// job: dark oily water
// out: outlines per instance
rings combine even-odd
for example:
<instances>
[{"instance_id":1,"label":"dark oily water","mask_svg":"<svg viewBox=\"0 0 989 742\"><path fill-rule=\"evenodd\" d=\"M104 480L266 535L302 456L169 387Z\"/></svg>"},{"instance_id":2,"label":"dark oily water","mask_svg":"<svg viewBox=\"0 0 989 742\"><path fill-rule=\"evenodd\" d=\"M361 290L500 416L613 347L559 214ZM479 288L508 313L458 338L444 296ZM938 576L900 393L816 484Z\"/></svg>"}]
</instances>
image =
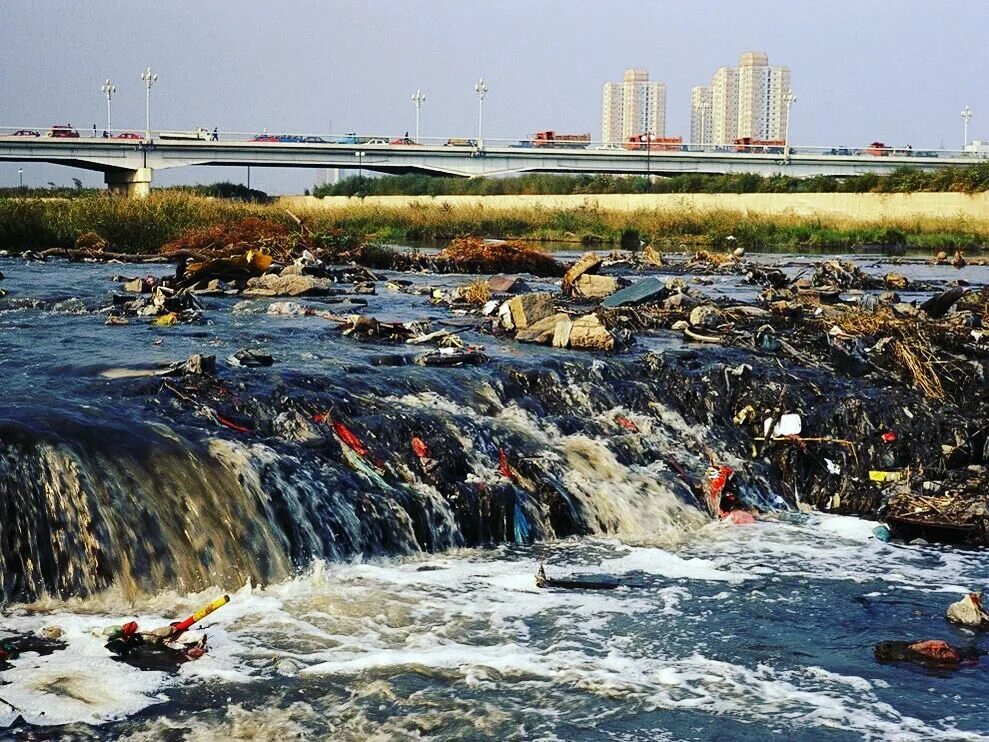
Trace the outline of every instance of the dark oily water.
<instances>
[{"instance_id":1,"label":"dark oily water","mask_svg":"<svg viewBox=\"0 0 989 742\"><path fill-rule=\"evenodd\" d=\"M0 584L7 599L0 633L59 628L69 647L44 657L24 654L0 675L0 726L46 738L77 736L184 739L299 736L317 738L763 739L774 733L804 739L980 739L989 733L984 663L948 674L874 663L871 646L885 639L941 638L965 647L981 640L944 623L944 608L969 589L983 589L989 560L984 552L885 545L870 539L871 522L817 515L802 525L763 523L744 529L711 523L697 512L665 462L671 455L692 472L706 467L705 449L724 454L718 439L660 406L650 418L633 412L653 389L620 359L556 353L463 331L464 340L484 343L493 362L475 369L375 365L408 348L351 342L319 318L267 314L271 300L207 299L206 324L158 329L140 320L127 327L103 327L101 309L111 304L112 273L146 274L148 266L32 264L0 259L8 296L0 299L0 366L6 382L0 410ZM245 436L209 425L158 392L160 381L122 375L197 352L216 354L229 389L244 394L328 397L365 424L370 447L399 460L412 435L424 435L465 483L460 499L426 482L379 485L318 451L273 437ZM132 619L149 628L188 614L223 590L231 590L232 602L204 622L211 651L174 675L141 671L111 660L95 630ZM471 546L512 541L511 504L496 472L499 447L512 451L514 465L541 481L549 511L520 502L540 543L476 549ZM367 312L383 320L450 319L448 311L380 284ZM533 577L541 561L552 575L623 575L623 586L603 592L537 590ZM221 360L243 346L266 350L277 362L267 369L231 369ZM703 291L742 296L752 288L720 276ZM416 276L417 283L448 287L472 278ZM640 427L635 436L614 431L619 413ZM677 339L651 338L648 347L679 347ZM469 500L481 482L492 496Z\"/></svg>"}]
</instances>

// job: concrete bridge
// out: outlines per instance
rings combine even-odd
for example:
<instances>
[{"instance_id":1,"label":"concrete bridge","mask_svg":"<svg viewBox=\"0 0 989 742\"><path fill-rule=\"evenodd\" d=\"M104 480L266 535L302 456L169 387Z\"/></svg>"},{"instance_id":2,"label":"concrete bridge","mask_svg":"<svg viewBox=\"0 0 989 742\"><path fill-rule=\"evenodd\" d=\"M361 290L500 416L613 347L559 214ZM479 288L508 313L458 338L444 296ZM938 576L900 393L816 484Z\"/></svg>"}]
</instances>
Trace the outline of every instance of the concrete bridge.
<instances>
[{"instance_id":1,"label":"concrete bridge","mask_svg":"<svg viewBox=\"0 0 989 742\"><path fill-rule=\"evenodd\" d=\"M565 148L485 140L482 146L448 146L441 144L332 143L320 141L241 141L175 140L153 135L151 139L82 138L0 135L0 161L39 161L103 172L108 188L115 193L132 196L148 195L155 170L187 166L232 166L360 169L385 173L421 173L464 177L497 176L527 172L655 175L749 173L765 176L782 174L799 177L816 176L849 176L867 173L887 174L902 166L928 170L968 166L982 160L969 153L946 151L913 153L890 149L888 155L876 156L846 149L792 148L789 157L779 153L717 151L714 147L689 146L677 151L643 151L609 147Z\"/></svg>"}]
</instances>

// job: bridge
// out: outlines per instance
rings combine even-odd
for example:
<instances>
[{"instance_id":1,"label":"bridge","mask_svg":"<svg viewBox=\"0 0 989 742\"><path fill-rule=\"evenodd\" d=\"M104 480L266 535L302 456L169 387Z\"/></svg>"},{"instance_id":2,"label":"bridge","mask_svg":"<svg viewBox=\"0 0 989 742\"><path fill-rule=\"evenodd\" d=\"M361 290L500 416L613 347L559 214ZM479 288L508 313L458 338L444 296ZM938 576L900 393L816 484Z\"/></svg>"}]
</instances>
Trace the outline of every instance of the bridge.
<instances>
[{"instance_id":1,"label":"bridge","mask_svg":"<svg viewBox=\"0 0 989 742\"><path fill-rule=\"evenodd\" d=\"M547 146L525 141L485 140L478 145L474 140L448 140L457 144L424 141L418 145L406 139L390 143L383 139L362 142L350 134L351 142L327 141L318 136L265 136L252 139L213 141L197 134L153 133L150 138L134 134L126 138L40 136L40 131L17 135L0 133L0 161L44 162L103 172L106 184L112 193L133 196L148 195L155 170L188 166L230 166L358 169L392 174L411 173L467 177L511 175L525 172L651 175L750 173L765 176L850 176L872 173L881 175L906 166L924 170L964 167L984 160L974 153L944 150L920 152L898 149L884 149L879 156L861 150L791 147L788 155L779 148L774 152L758 151L738 152L732 147L686 145L673 149L626 149L615 145Z\"/></svg>"}]
</instances>

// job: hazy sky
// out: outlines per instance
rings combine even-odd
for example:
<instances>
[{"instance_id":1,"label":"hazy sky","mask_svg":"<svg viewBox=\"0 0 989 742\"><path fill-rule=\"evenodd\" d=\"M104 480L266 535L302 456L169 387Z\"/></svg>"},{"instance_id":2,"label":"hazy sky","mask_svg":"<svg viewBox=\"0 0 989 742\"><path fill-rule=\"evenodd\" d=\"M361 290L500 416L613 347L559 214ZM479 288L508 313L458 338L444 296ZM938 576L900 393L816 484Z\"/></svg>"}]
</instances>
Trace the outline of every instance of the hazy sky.
<instances>
[{"instance_id":1,"label":"hazy sky","mask_svg":"<svg viewBox=\"0 0 989 742\"><path fill-rule=\"evenodd\" d=\"M798 98L791 115L791 141L796 145L861 146L875 139L916 148L961 147L961 108L971 105L970 138L989 138L989 0L792 0L788 2L643 0L637 2L508 0L334 1L296 0L167 1L115 0L0 0L0 125L42 127L69 121L81 130L105 126L106 110L100 86L107 76L119 89L113 101L114 127L144 128L145 88L138 76L148 64L160 75L152 90L152 129L217 128L221 131L356 132L393 137L415 129L415 110L410 96L419 87L428 95L422 109L422 136L476 136L477 122L476 82L482 75L490 88L484 104L484 138L523 138L540 129L601 134L601 84L620 78L627 67L646 67L652 79L667 83L667 134L689 136L689 89L708 82L716 67L736 64L742 51L767 51L771 65L790 66L792 87ZM252 184L273 193L302 191L323 176L318 171L252 168ZM156 172L155 184L245 179L244 169L190 168ZM73 176L98 185L103 176L64 167L24 164L26 184L69 183ZM0 185L16 185L18 164L0 163Z\"/></svg>"}]
</instances>

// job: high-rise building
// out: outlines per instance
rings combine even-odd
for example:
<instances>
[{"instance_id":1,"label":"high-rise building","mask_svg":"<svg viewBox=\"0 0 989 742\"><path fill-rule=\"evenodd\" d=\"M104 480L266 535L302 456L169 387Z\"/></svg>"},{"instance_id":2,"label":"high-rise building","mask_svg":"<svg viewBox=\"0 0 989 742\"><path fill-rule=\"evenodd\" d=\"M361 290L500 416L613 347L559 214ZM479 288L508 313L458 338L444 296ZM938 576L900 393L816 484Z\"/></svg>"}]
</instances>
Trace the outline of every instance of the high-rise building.
<instances>
[{"instance_id":1,"label":"high-rise building","mask_svg":"<svg viewBox=\"0 0 989 742\"><path fill-rule=\"evenodd\" d=\"M764 140L781 140L785 136L787 113L784 98L790 87L790 72L788 67L769 67L767 54L763 52L747 52L742 54L737 68L722 67L713 74L711 85L711 138L703 143L723 145L731 144L738 138L747 137ZM692 95L692 133L701 126L701 118L706 114L696 106Z\"/></svg>"},{"instance_id":2,"label":"high-rise building","mask_svg":"<svg viewBox=\"0 0 989 742\"><path fill-rule=\"evenodd\" d=\"M606 143L625 143L630 137L642 134L649 134L661 137L665 136L666 100L666 85L660 82L650 82L646 69L627 69L622 83L605 83L603 87L602 126L602 140Z\"/></svg>"},{"instance_id":3,"label":"high-rise building","mask_svg":"<svg viewBox=\"0 0 989 742\"><path fill-rule=\"evenodd\" d=\"M712 140L712 87L697 86L691 89L691 120L690 143L702 145L710 144Z\"/></svg>"}]
</instances>

